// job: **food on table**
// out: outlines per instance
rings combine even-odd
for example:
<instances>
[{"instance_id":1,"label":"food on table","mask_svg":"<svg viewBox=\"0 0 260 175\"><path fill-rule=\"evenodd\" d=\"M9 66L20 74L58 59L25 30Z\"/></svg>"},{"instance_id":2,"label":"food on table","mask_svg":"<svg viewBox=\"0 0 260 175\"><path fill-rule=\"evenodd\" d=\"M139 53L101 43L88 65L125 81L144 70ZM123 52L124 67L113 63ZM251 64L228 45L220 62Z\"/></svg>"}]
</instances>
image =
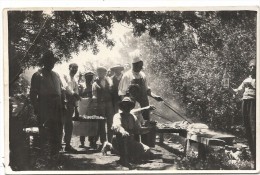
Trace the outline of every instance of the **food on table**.
<instances>
[{"instance_id":1,"label":"food on table","mask_svg":"<svg viewBox=\"0 0 260 175\"><path fill-rule=\"evenodd\" d=\"M81 115L80 118L80 120L89 120L98 119L102 120L105 119L105 118L101 116L91 115L93 116Z\"/></svg>"}]
</instances>

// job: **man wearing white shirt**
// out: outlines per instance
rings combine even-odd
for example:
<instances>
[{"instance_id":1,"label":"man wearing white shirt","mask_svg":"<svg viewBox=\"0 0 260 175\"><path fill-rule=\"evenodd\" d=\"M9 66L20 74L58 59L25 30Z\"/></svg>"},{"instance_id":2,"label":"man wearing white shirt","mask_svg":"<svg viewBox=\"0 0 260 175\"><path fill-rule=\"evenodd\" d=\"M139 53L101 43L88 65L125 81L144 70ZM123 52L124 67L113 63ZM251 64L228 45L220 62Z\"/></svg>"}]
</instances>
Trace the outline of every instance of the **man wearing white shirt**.
<instances>
[{"instance_id":1,"label":"man wearing white shirt","mask_svg":"<svg viewBox=\"0 0 260 175\"><path fill-rule=\"evenodd\" d=\"M149 106L149 102L148 97L149 96L153 98L158 101L163 101L163 99L159 96L156 95L152 93L150 87L149 89L145 73L141 71L143 68L143 62L138 55L133 58L132 65L132 69L124 73L124 74L119 84L118 89L118 94L123 97L124 96L126 96L130 85L135 84L139 87L139 91L137 95L136 96L136 100L140 105L141 107L145 107ZM147 110L143 112L143 118L146 120L150 120L149 111L150 110Z\"/></svg>"},{"instance_id":2,"label":"man wearing white shirt","mask_svg":"<svg viewBox=\"0 0 260 175\"><path fill-rule=\"evenodd\" d=\"M77 118L79 117L78 106L78 102L80 98L79 95L78 84L75 79L75 77L74 77L78 70L78 65L74 63L73 63L69 65L69 75L66 75L66 73L63 77L63 83L65 88L67 104L66 105L67 111L65 115L64 116L64 132L65 130L64 141L66 145L65 150L65 151L70 152L76 152L76 151L70 144L72 135L73 125L72 119L74 112L75 114L75 118Z\"/></svg>"}]
</instances>

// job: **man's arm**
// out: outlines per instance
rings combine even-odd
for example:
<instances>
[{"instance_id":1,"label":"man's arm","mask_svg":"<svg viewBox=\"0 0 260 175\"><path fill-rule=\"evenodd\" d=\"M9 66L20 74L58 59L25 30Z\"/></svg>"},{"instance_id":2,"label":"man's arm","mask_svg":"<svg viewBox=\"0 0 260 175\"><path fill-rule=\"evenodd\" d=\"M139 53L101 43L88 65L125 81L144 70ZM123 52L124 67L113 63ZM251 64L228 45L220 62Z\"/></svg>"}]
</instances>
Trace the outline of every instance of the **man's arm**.
<instances>
[{"instance_id":1,"label":"man's arm","mask_svg":"<svg viewBox=\"0 0 260 175\"><path fill-rule=\"evenodd\" d=\"M159 96L153 93L152 92L149 86L148 85L147 79L144 73L142 71L141 76L143 77L146 89L147 89L147 95L153 98L157 101L163 101L163 99Z\"/></svg>"},{"instance_id":2,"label":"man's arm","mask_svg":"<svg viewBox=\"0 0 260 175\"><path fill-rule=\"evenodd\" d=\"M141 126L141 123L140 123L135 115L133 115L135 120L135 127L136 129L135 130L136 134L142 134L140 135L145 134L149 132L150 132L150 128L149 127L145 127Z\"/></svg>"},{"instance_id":3,"label":"man's arm","mask_svg":"<svg viewBox=\"0 0 260 175\"><path fill-rule=\"evenodd\" d=\"M66 91L65 93L66 89L64 87L63 83L58 73L57 75L60 82L61 94L62 107L65 109L66 109L66 102L67 104L66 97Z\"/></svg>"},{"instance_id":4,"label":"man's arm","mask_svg":"<svg viewBox=\"0 0 260 175\"><path fill-rule=\"evenodd\" d=\"M147 92L148 92L148 96L152 97L153 98L157 101L163 101L162 97L159 96L151 92L150 88Z\"/></svg>"},{"instance_id":5,"label":"man's arm","mask_svg":"<svg viewBox=\"0 0 260 175\"><path fill-rule=\"evenodd\" d=\"M114 132L122 134L122 136L129 136L129 134L123 127L121 122L120 115L119 113L118 113L114 115L113 119L113 123L111 128Z\"/></svg>"},{"instance_id":6,"label":"man's arm","mask_svg":"<svg viewBox=\"0 0 260 175\"><path fill-rule=\"evenodd\" d=\"M97 98L97 88L99 88L99 87L95 81L92 85L92 98L95 99Z\"/></svg>"},{"instance_id":7,"label":"man's arm","mask_svg":"<svg viewBox=\"0 0 260 175\"><path fill-rule=\"evenodd\" d=\"M30 96L30 99L33 106L35 114L38 114L39 106L38 97L40 89L40 78L38 74L39 73L34 73L31 80Z\"/></svg>"},{"instance_id":8,"label":"man's arm","mask_svg":"<svg viewBox=\"0 0 260 175\"><path fill-rule=\"evenodd\" d=\"M152 105L151 105L141 108L131 110L131 113L135 115L138 114L139 114L145 110L155 110L156 108Z\"/></svg>"},{"instance_id":9,"label":"man's arm","mask_svg":"<svg viewBox=\"0 0 260 175\"><path fill-rule=\"evenodd\" d=\"M240 86L236 89L233 89L230 85L228 89L233 95L237 95L243 93L245 90L245 85L243 81Z\"/></svg>"}]
</instances>

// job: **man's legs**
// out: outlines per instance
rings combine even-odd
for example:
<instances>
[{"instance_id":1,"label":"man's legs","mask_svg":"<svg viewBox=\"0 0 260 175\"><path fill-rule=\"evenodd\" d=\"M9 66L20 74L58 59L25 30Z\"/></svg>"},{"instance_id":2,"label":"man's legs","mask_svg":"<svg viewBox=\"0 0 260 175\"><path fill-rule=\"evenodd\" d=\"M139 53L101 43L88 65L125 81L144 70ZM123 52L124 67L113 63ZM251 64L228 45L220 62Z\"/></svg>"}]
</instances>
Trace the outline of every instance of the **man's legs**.
<instances>
[{"instance_id":1,"label":"man's legs","mask_svg":"<svg viewBox=\"0 0 260 175\"><path fill-rule=\"evenodd\" d=\"M98 125L99 129L99 131L98 136L99 134L101 144L103 145L104 143L107 139L106 134L106 130L105 125L106 127L106 121L104 120L100 120Z\"/></svg>"},{"instance_id":2,"label":"man's legs","mask_svg":"<svg viewBox=\"0 0 260 175\"><path fill-rule=\"evenodd\" d=\"M141 139L142 143L143 143L149 146L150 145L149 143L150 135L148 132L147 134L143 134L141 135ZM138 101L141 107L145 107L149 105L149 103L148 99L144 98L140 98L142 99L138 99L140 100ZM144 120L148 120L149 122L150 118L150 111L148 110L144 110L142 113Z\"/></svg>"},{"instance_id":3,"label":"man's legs","mask_svg":"<svg viewBox=\"0 0 260 175\"><path fill-rule=\"evenodd\" d=\"M90 137L91 141L93 141L93 145L96 145L96 141L97 141L99 137L100 139L100 141L102 145L103 145L103 144L106 140L106 130L105 126L106 124L106 120L99 120L98 123L98 131L97 136L93 137ZM96 116L97 114L97 116L101 116L105 118L106 118L105 112L106 114L105 107L105 103L103 102L99 102L97 106ZM101 147L102 149L102 146Z\"/></svg>"},{"instance_id":4,"label":"man's legs","mask_svg":"<svg viewBox=\"0 0 260 175\"><path fill-rule=\"evenodd\" d=\"M119 111L119 103L122 101L114 101L113 103L114 109L114 113L118 113Z\"/></svg>"},{"instance_id":5,"label":"man's legs","mask_svg":"<svg viewBox=\"0 0 260 175\"><path fill-rule=\"evenodd\" d=\"M252 157L252 158L254 162L254 166L256 166L256 104L255 100L244 100L242 104L242 112L244 119L244 123L246 131L247 140L248 140L249 147Z\"/></svg>"},{"instance_id":6,"label":"man's legs","mask_svg":"<svg viewBox=\"0 0 260 175\"><path fill-rule=\"evenodd\" d=\"M113 106L112 102L107 102L106 105L106 109L105 113L107 120L107 134L108 142L110 142L111 144L113 134L112 133L111 127L112 127L114 112Z\"/></svg>"},{"instance_id":7,"label":"man's legs","mask_svg":"<svg viewBox=\"0 0 260 175\"><path fill-rule=\"evenodd\" d=\"M66 151L75 151L71 146L70 144L72 135L73 125L72 118L74 111L74 106L70 105L67 105L67 113L65 115L64 128L65 132L64 141L66 145L65 150Z\"/></svg>"},{"instance_id":8,"label":"man's legs","mask_svg":"<svg viewBox=\"0 0 260 175\"><path fill-rule=\"evenodd\" d=\"M96 142L98 138L98 136L89 136L88 139L90 145L89 146L94 149L98 148L97 147Z\"/></svg>"},{"instance_id":9,"label":"man's legs","mask_svg":"<svg viewBox=\"0 0 260 175\"><path fill-rule=\"evenodd\" d=\"M80 143L81 143L80 147L84 147L85 145L85 136L80 136Z\"/></svg>"},{"instance_id":10,"label":"man's legs","mask_svg":"<svg viewBox=\"0 0 260 175\"><path fill-rule=\"evenodd\" d=\"M123 137L120 135L116 135L116 140L114 144L116 147L117 145L117 150L119 154L120 158L120 160L119 160L121 164L125 165L129 164L128 146L128 137Z\"/></svg>"},{"instance_id":11,"label":"man's legs","mask_svg":"<svg viewBox=\"0 0 260 175\"><path fill-rule=\"evenodd\" d=\"M58 153L60 149L61 145L60 141L60 137L62 129L62 123L63 122L54 120L52 121L51 121L49 130L50 132L49 134L51 146L51 153L54 155Z\"/></svg>"}]
</instances>

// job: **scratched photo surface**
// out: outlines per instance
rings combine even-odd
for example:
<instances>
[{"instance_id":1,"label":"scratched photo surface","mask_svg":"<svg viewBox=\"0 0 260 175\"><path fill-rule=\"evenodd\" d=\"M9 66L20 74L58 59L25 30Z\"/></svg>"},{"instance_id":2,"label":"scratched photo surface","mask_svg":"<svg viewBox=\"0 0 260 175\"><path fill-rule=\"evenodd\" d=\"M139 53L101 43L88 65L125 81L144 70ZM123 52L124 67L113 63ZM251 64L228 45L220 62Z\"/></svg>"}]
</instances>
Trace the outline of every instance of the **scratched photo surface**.
<instances>
[{"instance_id":1,"label":"scratched photo surface","mask_svg":"<svg viewBox=\"0 0 260 175\"><path fill-rule=\"evenodd\" d=\"M9 150L8 165L12 171L76 171L114 171L135 170L139 171L168 170L256 170L256 71L257 11L246 10L213 11L141 10L60 10L46 9L44 10L7 10L8 30L9 101Z\"/></svg>"}]
</instances>

